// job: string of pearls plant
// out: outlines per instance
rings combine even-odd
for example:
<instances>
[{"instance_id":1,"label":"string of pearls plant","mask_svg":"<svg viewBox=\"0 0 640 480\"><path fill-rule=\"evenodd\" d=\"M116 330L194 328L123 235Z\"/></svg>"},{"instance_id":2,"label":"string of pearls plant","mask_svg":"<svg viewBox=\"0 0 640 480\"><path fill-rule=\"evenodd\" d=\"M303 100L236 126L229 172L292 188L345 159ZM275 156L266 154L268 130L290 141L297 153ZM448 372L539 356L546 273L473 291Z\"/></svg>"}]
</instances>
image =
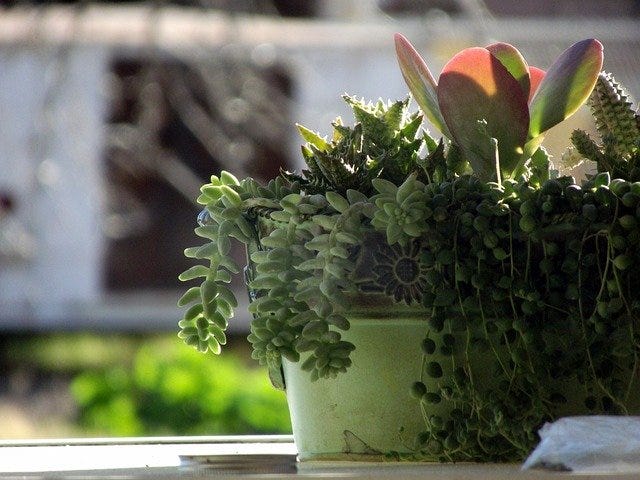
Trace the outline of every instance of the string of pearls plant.
<instances>
[{"instance_id":1,"label":"string of pearls plant","mask_svg":"<svg viewBox=\"0 0 640 480\"><path fill-rule=\"evenodd\" d=\"M227 172L212 177L197 200L205 207L195 231L206 243L186 250L185 255L208 263L190 268L179 277L185 281L198 279L199 284L188 289L179 303L186 308L179 336L201 351L220 352L237 300L227 284L240 270L230 256L230 237L246 245L250 256L246 276L250 292L251 334L254 358L268 367L273 383L282 388L281 358L301 363L314 380L331 378L348 370L354 345L342 339L351 296L360 294L383 295L400 305L413 306L432 312L426 320L421 373L410 390L423 409L424 430L417 438L405 439L414 459L423 457L453 460L506 460L522 458L535 442L535 429L575 404L592 412L627 413L640 385L640 248L640 120L623 90L610 75L600 74L590 101L602 143L577 130L572 137L575 146L569 155L595 161L598 172L579 185L572 177L555 175L545 151L539 147L517 174L503 178L499 170L490 182L477 176L460 145L446 137L438 141L420 129L422 115L409 113L409 101L368 103L346 96L357 122L351 127L336 121L330 140L300 126L307 169L300 175L286 172L263 187L250 178L240 181ZM443 414L431 414L428 406L449 404ZM574 397L558 386L571 383Z\"/></svg>"}]
</instances>

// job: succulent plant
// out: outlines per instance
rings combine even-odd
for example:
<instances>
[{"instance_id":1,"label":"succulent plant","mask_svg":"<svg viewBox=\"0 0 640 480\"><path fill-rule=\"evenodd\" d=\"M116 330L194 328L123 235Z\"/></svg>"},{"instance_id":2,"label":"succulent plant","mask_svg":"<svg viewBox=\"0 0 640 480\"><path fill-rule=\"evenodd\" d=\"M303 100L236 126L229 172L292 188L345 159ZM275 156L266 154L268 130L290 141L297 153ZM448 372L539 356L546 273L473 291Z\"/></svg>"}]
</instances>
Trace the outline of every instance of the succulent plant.
<instances>
[{"instance_id":1,"label":"succulent plant","mask_svg":"<svg viewBox=\"0 0 640 480\"><path fill-rule=\"evenodd\" d=\"M546 73L538 68L529 66L516 48L506 43L494 43L484 48L476 47L465 49L454 56L444 67L437 82L422 58L406 38L397 33L396 46L400 68L410 90L428 119L447 137L456 143L467 157L476 175L485 180L507 178L520 175L525 164L542 142L544 132L574 113L591 93L602 65L602 45L595 39L584 40L573 45L563 52Z\"/></svg>"},{"instance_id":2,"label":"succulent plant","mask_svg":"<svg viewBox=\"0 0 640 480\"><path fill-rule=\"evenodd\" d=\"M381 100L375 103L370 103L345 95L343 98L352 109L357 122L354 127L344 126L338 118L333 125L334 131L330 141L299 124L298 129L307 143L302 148L302 153L308 168L299 176L290 173L286 174L287 178L298 180L307 193L334 191L343 194L350 188L365 193L370 193L372 179L380 177L395 182L401 182L416 166L416 161L424 141L417 135L423 119L419 114L408 114L409 99L387 104Z\"/></svg>"},{"instance_id":3,"label":"succulent plant","mask_svg":"<svg viewBox=\"0 0 640 480\"><path fill-rule=\"evenodd\" d=\"M504 43L464 50L446 65L437 84L411 45L400 35L396 39L402 71L422 111L447 138L437 140L420 130L421 115L408 113L408 101L368 103L345 96L357 122L351 127L335 121L330 139L301 126L307 168L299 174L285 172L263 187L251 179L238 180L226 171L210 179L198 200L205 208L196 231L206 244L185 250L186 255L209 263L188 269L180 278L201 282L187 290L180 303L188 307L180 324L182 338L200 350L219 353L236 301L227 283L240 269L231 261L229 236L247 245L250 260L246 273L253 319L249 337L255 358L267 367L273 383L283 389L282 359L298 363L315 380L332 378L349 370L354 345L342 339L349 326L350 301L360 295L374 295L397 308L428 310L422 347L423 359L410 392L422 408L424 431L409 443L414 452L397 456L462 461L519 459L531 449L539 426L563 413L567 405L579 412L624 414L634 410L640 370L640 182L636 172L638 157L638 117L620 86L608 74L599 75L603 48L597 40L580 41L564 52L546 73L528 66L515 48ZM540 144L545 131L571 114L588 98L603 142L598 144L579 131L572 136L578 152L598 163L598 173L579 183L569 176L551 178L547 155ZM431 414L430 405L451 406Z\"/></svg>"}]
</instances>

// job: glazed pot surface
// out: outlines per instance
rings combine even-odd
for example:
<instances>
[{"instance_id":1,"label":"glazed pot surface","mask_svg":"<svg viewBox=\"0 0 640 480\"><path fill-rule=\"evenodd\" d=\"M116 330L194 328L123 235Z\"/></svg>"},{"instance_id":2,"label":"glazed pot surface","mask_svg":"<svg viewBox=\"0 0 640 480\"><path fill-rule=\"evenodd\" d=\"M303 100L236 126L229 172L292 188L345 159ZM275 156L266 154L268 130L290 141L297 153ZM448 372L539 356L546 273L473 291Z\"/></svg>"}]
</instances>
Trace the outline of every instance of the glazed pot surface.
<instances>
[{"instance_id":1,"label":"glazed pot surface","mask_svg":"<svg viewBox=\"0 0 640 480\"><path fill-rule=\"evenodd\" d=\"M351 328L342 335L344 339L355 344L356 348L352 355L353 364L347 371L333 379L322 379L312 383L309 373L300 369L301 363L284 362L287 397L291 414L294 436L300 460L323 459L382 459L385 453L409 451L424 424L419 401L411 397L411 386L420 376L422 357L420 345L427 329L426 317L402 318L382 318L378 314L377 318L350 317Z\"/></svg>"}]
</instances>

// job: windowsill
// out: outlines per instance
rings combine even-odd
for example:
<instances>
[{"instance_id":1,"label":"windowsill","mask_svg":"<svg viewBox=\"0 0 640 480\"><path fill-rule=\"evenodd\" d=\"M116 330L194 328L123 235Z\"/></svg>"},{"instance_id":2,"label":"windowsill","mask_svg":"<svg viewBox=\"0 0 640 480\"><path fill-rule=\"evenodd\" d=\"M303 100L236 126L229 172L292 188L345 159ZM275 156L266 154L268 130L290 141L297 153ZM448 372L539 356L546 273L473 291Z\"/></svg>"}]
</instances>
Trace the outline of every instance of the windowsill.
<instances>
[{"instance_id":1,"label":"windowsill","mask_svg":"<svg viewBox=\"0 0 640 480\"><path fill-rule=\"evenodd\" d=\"M291 436L222 436L218 437L169 437L90 439L32 440L0 441L0 478L93 479L179 478L204 479L209 478L284 479L288 478L375 479L417 478L435 480L500 480L523 479L562 480L578 478L582 480L631 480L635 475L574 475L564 472L536 471L522 471L519 464L447 464L443 463L423 464L399 463L309 462L295 464L296 449Z\"/></svg>"},{"instance_id":2,"label":"windowsill","mask_svg":"<svg viewBox=\"0 0 640 480\"><path fill-rule=\"evenodd\" d=\"M253 436L239 437L221 436L217 437L159 437L137 438L85 439L30 440L4 441L0 443L0 477L5 473L41 473L64 472L73 474L92 472L102 478L126 471L127 477L148 476L154 472L173 473L176 477L185 476L193 478L193 468L213 465L214 461L234 470L251 465L261 460L266 464L277 463L295 465L296 450L291 436Z\"/></svg>"},{"instance_id":3,"label":"windowsill","mask_svg":"<svg viewBox=\"0 0 640 480\"><path fill-rule=\"evenodd\" d=\"M273 479L296 478L380 478L417 478L439 480L494 480L547 478L557 480L577 477L568 473L533 471L523 472L517 464L421 464L399 463L307 462L299 466L295 462L295 447L290 436L176 437L5 441L0 443L0 477L57 479L62 478L131 478L230 478ZM628 480L633 476L621 475L579 475L579 479Z\"/></svg>"}]
</instances>

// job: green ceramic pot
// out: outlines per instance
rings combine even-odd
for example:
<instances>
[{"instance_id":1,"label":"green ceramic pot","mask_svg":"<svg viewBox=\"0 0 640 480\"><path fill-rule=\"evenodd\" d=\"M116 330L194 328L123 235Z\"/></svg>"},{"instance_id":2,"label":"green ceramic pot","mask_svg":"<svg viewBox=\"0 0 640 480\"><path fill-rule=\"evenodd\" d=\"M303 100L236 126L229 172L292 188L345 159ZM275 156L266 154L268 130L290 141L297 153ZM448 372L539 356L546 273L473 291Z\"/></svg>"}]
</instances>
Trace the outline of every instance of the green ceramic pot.
<instances>
[{"instance_id":1,"label":"green ceramic pot","mask_svg":"<svg viewBox=\"0 0 640 480\"><path fill-rule=\"evenodd\" d=\"M352 326L342 336L357 346L352 355L353 364L347 372L335 378L312 382L308 373L300 369L301 363L284 362L284 370L287 396L293 427L293 432L300 460L328 459L337 460L380 460L389 452L408 452L415 437L424 426L419 402L411 396L411 385L420 375L422 359L421 343L427 329L427 313L419 309L391 313L367 309L353 312L347 316Z\"/></svg>"}]
</instances>

